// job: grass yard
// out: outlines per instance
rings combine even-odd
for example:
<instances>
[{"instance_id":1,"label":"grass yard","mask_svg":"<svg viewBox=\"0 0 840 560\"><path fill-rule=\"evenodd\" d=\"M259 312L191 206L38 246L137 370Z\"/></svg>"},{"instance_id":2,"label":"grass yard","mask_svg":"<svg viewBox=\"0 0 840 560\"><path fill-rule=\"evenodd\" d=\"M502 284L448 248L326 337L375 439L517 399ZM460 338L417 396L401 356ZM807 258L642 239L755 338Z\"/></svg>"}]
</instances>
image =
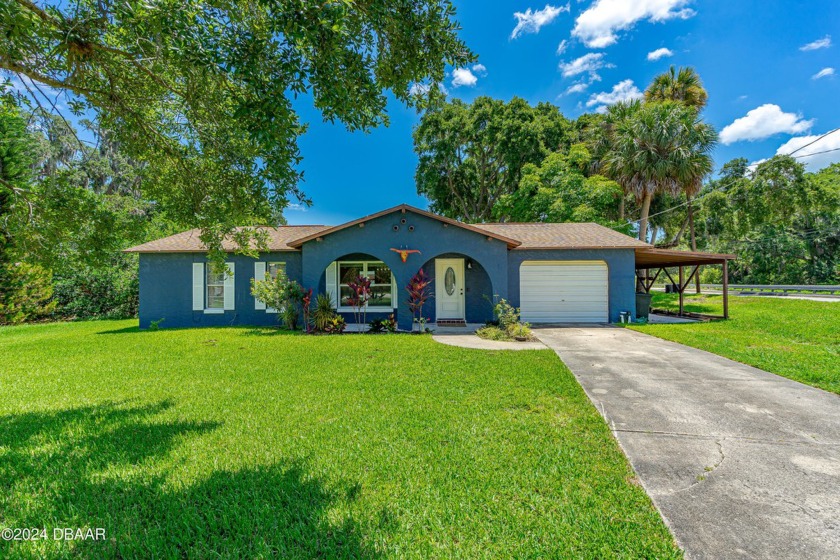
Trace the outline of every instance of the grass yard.
<instances>
[{"instance_id":1,"label":"grass yard","mask_svg":"<svg viewBox=\"0 0 840 560\"><path fill-rule=\"evenodd\" d=\"M681 554L600 417L562 362L551 351L489 352L440 345L427 336L400 335L316 337L249 328L137 331L134 320L0 327L0 527L62 527L106 528L105 542L0 542L0 557L245 558L398 558L677 557Z\"/></svg>"},{"instance_id":2,"label":"grass yard","mask_svg":"<svg viewBox=\"0 0 840 560\"><path fill-rule=\"evenodd\" d=\"M705 323L634 325L628 328L712 352L794 380L840 394L840 303L763 297L730 297L730 320ZM692 312L722 314L722 298L718 295L687 295L685 309ZM678 310L678 294L654 293L652 307Z\"/></svg>"}]
</instances>

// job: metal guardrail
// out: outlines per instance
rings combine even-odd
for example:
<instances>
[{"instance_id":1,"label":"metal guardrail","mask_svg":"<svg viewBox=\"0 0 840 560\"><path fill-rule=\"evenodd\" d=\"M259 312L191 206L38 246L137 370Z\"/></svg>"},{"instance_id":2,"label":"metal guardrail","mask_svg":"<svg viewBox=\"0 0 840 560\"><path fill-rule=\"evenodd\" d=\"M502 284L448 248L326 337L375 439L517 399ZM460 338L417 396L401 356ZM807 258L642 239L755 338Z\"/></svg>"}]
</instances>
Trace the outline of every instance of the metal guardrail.
<instances>
[{"instance_id":1,"label":"metal guardrail","mask_svg":"<svg viewBox=\"0 0 840 560\"><path fill-rule=\"evenodd\" d=\"M840 293L840 285L743 285L729 284L729 291L784 292L826 293L831 294ZM722 284L701 284L701 288L717 290L722 290Z\"/></svg>"}]
</instances>

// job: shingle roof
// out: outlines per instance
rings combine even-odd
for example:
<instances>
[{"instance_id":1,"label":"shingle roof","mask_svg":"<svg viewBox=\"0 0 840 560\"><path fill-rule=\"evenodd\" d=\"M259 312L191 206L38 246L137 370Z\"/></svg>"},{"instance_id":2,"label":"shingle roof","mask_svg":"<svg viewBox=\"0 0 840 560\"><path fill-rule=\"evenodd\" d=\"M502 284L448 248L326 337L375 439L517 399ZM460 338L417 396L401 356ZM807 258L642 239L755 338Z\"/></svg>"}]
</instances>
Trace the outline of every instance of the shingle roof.
<instances>
[{"instance_id":1,"label":"shingle roof","mask_svg":"<svg viewBox=\"0 0 840 560\"><path fill-rule=\"evenodd\" d=\"M125 252L148 253L191 252L206 252L206 247L199 238L200 229L193 229L178 234L145 243L125 250ZM319 225L304 225L300 226L258 227L268 234L268 251L293 251L298 250L288 245L290 241L327 229L327 226ZM231 239L226 239L222 244L225 251L234 251L238 247Z\"/></svg>"},{"instance_id":2,"label":"shingle roof","mask_svg":"<svg viewBox=\"0 0 840 560\"><path fill-rule=\"evenodd\" d=\"M297 226L259 227L268 234L268 251L296 251L307 240L342 229L354 224L372 219L382 214L403 209L421 213L464 228L489 235L506 242L510 248L523 249L551 249L652 248L650 245L595 223L504 223L466 224L442 217L405 205L400 206L339 226L307 225ZM205 252L206 248L199 238L200 230L195 229L133 247L124 251L142 253L191 252ZM234 251L238 247L229 239L222 244L225 251Z\"/></svg>"},{"instance_id":3,"label":"shingle roof","mask_svg":"<svg viewBox=\"0 0 840 560\"><path fill-rule=\"evenodd\" d=\"M649 244L643 242L595 223L490 223L475 225L481 229L521 241L517 249L564 249L605 248L651 248Z\"/></svg>"}]
</instances>

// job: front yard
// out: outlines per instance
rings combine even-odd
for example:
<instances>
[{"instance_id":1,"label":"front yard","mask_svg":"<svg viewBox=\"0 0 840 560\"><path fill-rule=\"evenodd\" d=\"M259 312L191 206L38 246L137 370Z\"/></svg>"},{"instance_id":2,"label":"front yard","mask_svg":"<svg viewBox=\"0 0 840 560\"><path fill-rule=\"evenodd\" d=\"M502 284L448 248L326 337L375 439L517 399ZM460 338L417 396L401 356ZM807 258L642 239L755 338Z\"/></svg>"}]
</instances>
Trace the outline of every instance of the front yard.
<instances>
[{"instance_id":1,"label":"front yard","mask_svg":"<svg viewBox=\"0 0 840 560\"><path fill-rule=\"evenodd\" d=\"M680 557L679 551L601 419L563 363L550 351L490 352L439 345L425 335L302 336L265 329L232 328L137 332L135 320L26 326L0 329L0 527L47 527L105 528L105 542L0 542L0 556L169 557L411 557L576 557Z\"/></svg>"},{"instance_id":2,"label":"front yard","mask_svg":"<svg viewBox=\"0 0 840 560\"><path fill-rule=\"evenodd\" d=\"M764 297L730 297L730 320L705 323L631 325L635 330L712 352L794 380L840 394L840 303ZM686 295L685 309L692 312L722 314L721 295ZM677 294L654 293L652 307L677 311L678 305Z\"/></svg>"}]
</instances>

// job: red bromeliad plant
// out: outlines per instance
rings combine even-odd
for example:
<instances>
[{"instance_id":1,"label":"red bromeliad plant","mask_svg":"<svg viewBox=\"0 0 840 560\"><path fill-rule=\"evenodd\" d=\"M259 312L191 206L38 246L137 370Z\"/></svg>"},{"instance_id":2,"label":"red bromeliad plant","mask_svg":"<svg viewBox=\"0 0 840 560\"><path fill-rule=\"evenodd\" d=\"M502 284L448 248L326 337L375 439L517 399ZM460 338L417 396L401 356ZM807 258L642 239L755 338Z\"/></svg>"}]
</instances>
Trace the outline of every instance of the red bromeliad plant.
<instances>
[{"instance_id":1,"label":"red bromeliad plant","mask_svg":"<svg viewBox=\"0 0 840 560\"><path fill-rule=\"evenodd\" d=\"M413 315L413 322L418 322L422 315L422 308L426 301L433 295L429 287L432 281L421 267L410 280L406 288L409 295L407 304Z\"/></svg>"},{"instance_id":2,"label":"red bromeliad plant","mask_svg":"<svg viewBox=\"0 0 840 560\"><path fill-rule=\"evenodd\" d=\"M351 293L348 303L352 306L357 325L366 325L366 320L367 303L371 295L371 279L363 275L359 275L354 281L348 283Z\"/></svg>"}]
</instances>

